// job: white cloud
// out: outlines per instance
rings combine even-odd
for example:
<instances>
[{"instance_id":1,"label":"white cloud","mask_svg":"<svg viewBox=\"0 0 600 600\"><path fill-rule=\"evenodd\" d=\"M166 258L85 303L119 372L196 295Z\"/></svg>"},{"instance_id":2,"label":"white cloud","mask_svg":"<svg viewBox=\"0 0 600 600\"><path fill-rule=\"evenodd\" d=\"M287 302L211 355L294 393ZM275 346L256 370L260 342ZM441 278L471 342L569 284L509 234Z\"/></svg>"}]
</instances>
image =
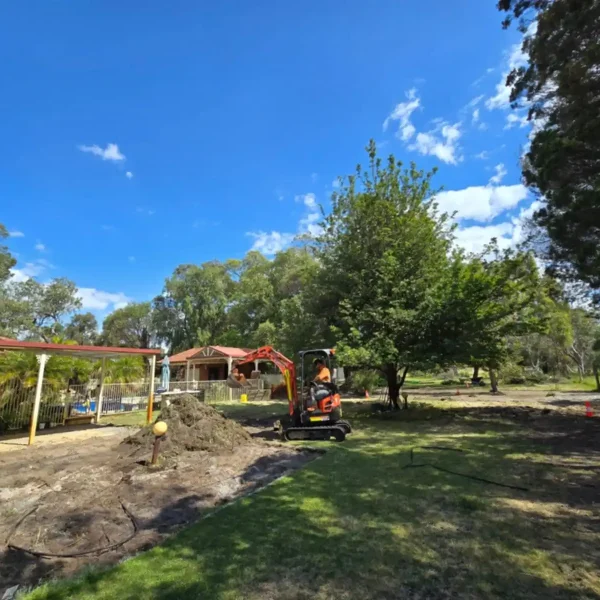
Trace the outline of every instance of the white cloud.
<instances>
[{"instance_id":1,"label":"white cloud","mask_svg":"<svg viewBox=\"0 0 600 600\"><path fill-rule=\"evenodd\" d=\"M506 124L504 129L510 129L517 126L520 128L526 127L529 123L528 119L527 114L523 115L513 112L512 112L507 115L506 120Z\"/></svg>"},{"instance_id":2,"label":"white cloud","mask_svg":"<svg viewBox=\"0 0 600 600\"><path fill-rule=\"evenodd\" d=\"M318 173L314 172L312 172L310 177L312 182L315 183L317 182L318 178Z\"/></svg>"},{"instance_id":3,"label":"white cloud","mask_svg":"<svg viewBox=\"0 0 600 600\"><path fill-rule=\"evenodd\" d=\"M473 111L472 116L472 124L476 124L479 122L480 118L480 110L481 109L477 108Z\"/></svg>"},{"instance_id":4,"label":"white cloud","mask_svg":"<svg viewBox=\"0 0 600 600\"><path fill-rule=\"evenodd\" d=\"M460 123L451 125L443 121L438 123L436 128L426 133L418 133L416 137L415 142L408 147L409 150L415 150L423 155L431 155L446 163L454 165L463 160L457 142L461 136Z\"/></svg>"},{"instance_id":5,"label":"white cloud","mask_svg":"<svg viewBox=\"0 0 600 600\"><path fill-rule=\"evenodd\" d=\"M45 259L40 258L30 262L26 262L21 268L21 266L11 269L12 276L11 281L18 282L26 281L28 279L37 277L49 269L53 269L54 265Z\"/></svg>"},{"instance_id":6,"label":"white cloud","mask_svg":"<svg viewBox=\"0 0 600 600\"><path fill-rule=\"evenodd\" d=\"M132 263L136 262L136 260L135 256L129 256L128 259L129 262Z\"/></svg>"},{"instance_id":7,"label":"white cloud","mask_svg":"<svg viewBox=\"0 0 600 600\"><path fill-rule=\"evenodd\" d=\"M527 65L529 56L522 51L522 41L512 45L507 55L505 67L502 70L500 81L496 84L495 95L488 98L485 103L487 110L504 109L510 108L510 94L511 88L505 85L507 77L512 70ZM535 30L535 21L528 31L529 34Z\"/></svg>"},{"instance_id":8,"label":"white cloud","mask_svg":"<svg viewBox=\"0 0 600 600\"><path fill-rule=\"evenodd\" d=\"M46 251L46 247L42 242L38 241L35 245L34 247L37 251L44 252Z\"/></svg>"},{"instance_id":9,"label":"white cloud","mask_svg":"<svg viewBox=\"0 0 600 600\"><path fill-rule=\"evenodd\" d=\"M490 158L490 154L489 151L485 151L485 150L473 156L476 158L482 160L487 160Z\"/></svg>"},{"instance_id":10,"label":"white cloud","mask_svg":"<svg viewBox=\"0 0 600 600\"><path fill-rule=\"evenodd\" d=\"M147 216L151 216L155 214L155 210L151 208L144 206L140 206L136 207L136 212L143 214Z\"/></svg>"},{"instance_id":11,"label":"white cloud","mask_svg":"<svg viewBox=\"0 0 600 600\"><path fill-rule=\"evenodd\" d=\"M295 196L295 201L303 204L307 210L306 214L302 217L298 223L297 233L283 232L274 231L268 232L263 231L253 232L247 232L247 235L255 239L251 249L259 251L268 256L272 255L284 249L293 243L297 236L305 235L316 236L320 234L322 229L319 223L322 217L319 207L317 203L315 194L311 193L308 193Z\"/></svg>"},{"instance_id":12,"label":"white cloud","mask_svg":"<svg viewBox=\"0 0 600 600\"><path fill-rule=\"evenodd\" d=\"M316 198L315 194L311 193L299 195L295 196L295 202L302 202L309 210L313 210L317 208Z\"/></svg>"},{"instance_id":13,"label":"white cloud","mask_svg":"<svg viewBox=\"0 0 600 600\"><path fill-rule=\"evenodd\" d=\"M92 310L105 310L110 307L114 309L122 308L133 300L121 292L113 293L103 291L92 288L84 288L78 288L78 295L81 299L83 309Z\"/></svg>"},{"instance_id":14,"label":"white cloud","mask_svg":"<svg viewBox=\"0 0 600 600\"><path fill-rule=\"evenodd\" d=\"M117 144L112 143L108 143L104 149L97 145L90 145L92 146L82 145L77 147L83 152L90 153L100 157L104 160L114 161L116 162L125 160L126 158L120 151Z\"/></svg>"},{"instance_id":15,"label":"white cloud","mask_svg":"<svg viewBox=\"0 0 600 600\"><path fill-rule=\"evenodd\" d=\"M383 129L385 132L392 121L399 121L399 127L396 136L403 141L408 141L415 133L416 129L410 122L411 115L420 105L420 98L418 98L416 89L412 87L406 94L407 102L399 103L385 120L383 124Z\"/></svg>"},{"instance_id":16,"label":"white cloud","mask_svg":"<svg viewBox=\"0 0 600 600\"><path fill-rule=\"evenodd\" d=\"M456 244L469 252L479 253L490 242L492 238L496 238L500 248L503 249L515 246L524 240L524 227L526 220L530 218L535 211L538 210L542 203L538 201L533 201L530 206L522 209L518 215L507 221L497 224L485 226L475 226L459 228L455 232Z\"/></svg>"},{"instance_id":17,"label":"white cloud","mask_svg":"<svg viewBox=\"0 0 600 600\"><path fill-rule=\"evenodd\" d=\"M489 185L499 185L506 175L507 171L504 164L500 163L494 167L496 174L489 179Z\"/></svg>"},{"instance_id":18,"label":"white cloud","mask_svg":"<svg viewBox=\"0 0 600 600\"><path fill-rule=\"evenodd\" d=\"M248 232L247 235L254 238L254 242L252 246L251 250L256 250L268 256L273 255L289 246L293 241L296 234L273 231L269 233L262 231L258 232Z\"/></svg>"},{"instance_id":19,"label":"white cloud","mask_svg":"<svg viewBox=\"0 0 600 600\"><path fill-rule=\"evenodd\" d=\"M457 212L456 217L459 221L469 219L484 223L491 220L505 211L515 207L528 196L527 188L520 184L508 186L473 186L460 190L443 191L438 194L435 199L441 211L451 213Z\"/></svg>"},{"instance_id":20,"label":"white cloud","mask_svg":"<svg viewBox=\"0 0 600 600\"><path fill-rule=\"evenodd\" d=\"M23 232L16 230L14 231L10 231L8 232L8 236L11 238L20 238L25 237Z\"/></svg>"},{"instance_id":21,"label":"white cloud","mask_svg":"<svg viewBox=\"0 0 600 600\"><path fill-rule=\"evenodd\" d=\"M337 179L333 180L331 185L333 189L339 189L341 184L339 178L335 178Z\"/></svg>"},{"instance_id":22,"label":"white cloud","mask_svg":"<svg viewBox=\"0 0 600 600\"><path fill-rule=\"evenodd\" d=\"M125 175L128 179L132 179L134 175L133 174L131 171L127 171L125 174Z\"/></svg>"}]
</instances>

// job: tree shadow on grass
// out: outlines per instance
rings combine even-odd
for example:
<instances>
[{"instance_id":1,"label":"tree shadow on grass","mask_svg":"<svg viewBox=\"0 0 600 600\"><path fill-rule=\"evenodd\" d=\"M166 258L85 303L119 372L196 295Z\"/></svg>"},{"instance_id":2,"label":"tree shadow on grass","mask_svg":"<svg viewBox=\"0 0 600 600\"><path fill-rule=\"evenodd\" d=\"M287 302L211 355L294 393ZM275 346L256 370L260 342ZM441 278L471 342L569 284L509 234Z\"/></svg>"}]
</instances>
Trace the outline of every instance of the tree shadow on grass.
<instances>
[{"instance_id":1,"label":"tree shadow on grass","mask_svg":"<svg viewBox=\"0 0 600 600\"><path fill-rule=\"evenodd\" d=\"M181 600L201 598L229 599L236 598L305 598L358 600L388 598L440 598L457 597L484 598L599 598L597 537L598 516L587 510L577 514L553 505L562 499L551 483L542 480L532 492L500 489L438 471L404 469L409 444L439 442L439 433L402 431L401 424L395 423L380 431L370 425L375 435L335 446L321 459L249 497L242 498L148 552L109 571L89 573L79 579L42 590L34 597L55 600L67 598L98 598ZM512 479L529 472L524 459L508 459L514 439L504 443L502 433L482 431L475 435L469 428L448 432L446 443L463 443L472 451L460 457L461 468L479 470ZM447 464L458 461L440 450L424 450L430 460ZM495 453L489 447L495 433L504 449ZM568 477L567 467L554 466L557 476ZM393 446L399 435L407 443ZM592 580L581 575L592 572Z\"/></svg>"}]
</instances>

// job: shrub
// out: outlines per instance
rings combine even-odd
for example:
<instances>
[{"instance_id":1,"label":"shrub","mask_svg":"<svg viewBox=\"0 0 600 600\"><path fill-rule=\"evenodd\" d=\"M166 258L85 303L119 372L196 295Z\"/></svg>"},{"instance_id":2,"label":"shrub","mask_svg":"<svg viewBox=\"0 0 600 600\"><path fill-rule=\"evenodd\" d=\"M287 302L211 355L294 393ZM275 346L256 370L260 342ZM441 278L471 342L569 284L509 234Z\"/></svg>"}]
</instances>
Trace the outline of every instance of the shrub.
<instances>
[{"instance_id":1,"label":"shrub","mask_svg":"<svg viewBox=\"0 0 600 600\"><path fill-rule=\"evenodd\" d=\"M506 384L524 384L526 380L525 374L523 368L516 364L512 363L508 363L501 368L499 373L501 381Z\"/></svg>"},{"instance_id":2,"label":"shrub","mask_svg":"<svg viewBox=\"0 0 600 600\"><path fill-rule=\"evenodd\" d=\"M441 385L460 385L460 381L456 379L445 379L441 381Z\"/></svg>"},{"instance_id":3,"label":"shrub","mask_svg":"<svg viewBox=\"0 0 600 600\"><path fill-rule=\"evenodd\" d=\"M377 388L386 385L378 371L368 370L361 370L353 373L350 383L350 390L355 393L359 394L363 394L367 391L372 392Z\"/></svg>"}]
</instances>

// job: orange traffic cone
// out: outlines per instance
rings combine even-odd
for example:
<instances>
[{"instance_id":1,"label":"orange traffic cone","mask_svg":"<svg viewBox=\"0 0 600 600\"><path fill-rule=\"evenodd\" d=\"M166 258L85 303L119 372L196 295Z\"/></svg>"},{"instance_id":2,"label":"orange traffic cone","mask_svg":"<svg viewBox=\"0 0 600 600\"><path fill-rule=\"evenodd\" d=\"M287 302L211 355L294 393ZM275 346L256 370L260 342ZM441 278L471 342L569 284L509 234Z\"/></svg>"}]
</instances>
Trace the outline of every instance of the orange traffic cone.
<instances>
[{"instance_id":1,"label":"orange traffic cone","mask_svg":"<svg viewBox=\"0 0 600 600\"><path fill-rule=\"evenodd\" d=\"M366 400L370 400L370 396L368 390L365 390L365 398Z\"/></svg>"},{"instance_id":2,"label":"orange traffic cone","mask_svg":"<svg viewBox=\"0 0 600 600\"><path fill-rule=\"evenodd\" d=\"M592 410L591 402L587 401L585 403L586 413L586 417L593 417L594 415L593 408Z\"/></svg>"}]
</instances>

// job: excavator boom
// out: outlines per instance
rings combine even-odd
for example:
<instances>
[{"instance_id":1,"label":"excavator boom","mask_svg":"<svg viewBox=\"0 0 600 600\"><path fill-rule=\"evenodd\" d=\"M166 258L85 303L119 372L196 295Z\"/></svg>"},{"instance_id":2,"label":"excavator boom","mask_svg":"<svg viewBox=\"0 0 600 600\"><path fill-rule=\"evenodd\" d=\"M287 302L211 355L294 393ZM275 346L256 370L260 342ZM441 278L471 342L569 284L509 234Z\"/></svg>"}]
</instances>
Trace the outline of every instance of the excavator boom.
<instances>
[{"instance_id":1,"label":"excavator boom","mask_svg":"<svg viewBox=\"0 0 600 600\"><path fill-rule=\"evenodd\" d=\"M244 364L260 360L266 360L272 362L281 372L285 380L289 406L289 412L291 416L298 402L295 364L292 361L270 346L263 346L245 355L237 364Z\"/></svg>"}]
</instances>

